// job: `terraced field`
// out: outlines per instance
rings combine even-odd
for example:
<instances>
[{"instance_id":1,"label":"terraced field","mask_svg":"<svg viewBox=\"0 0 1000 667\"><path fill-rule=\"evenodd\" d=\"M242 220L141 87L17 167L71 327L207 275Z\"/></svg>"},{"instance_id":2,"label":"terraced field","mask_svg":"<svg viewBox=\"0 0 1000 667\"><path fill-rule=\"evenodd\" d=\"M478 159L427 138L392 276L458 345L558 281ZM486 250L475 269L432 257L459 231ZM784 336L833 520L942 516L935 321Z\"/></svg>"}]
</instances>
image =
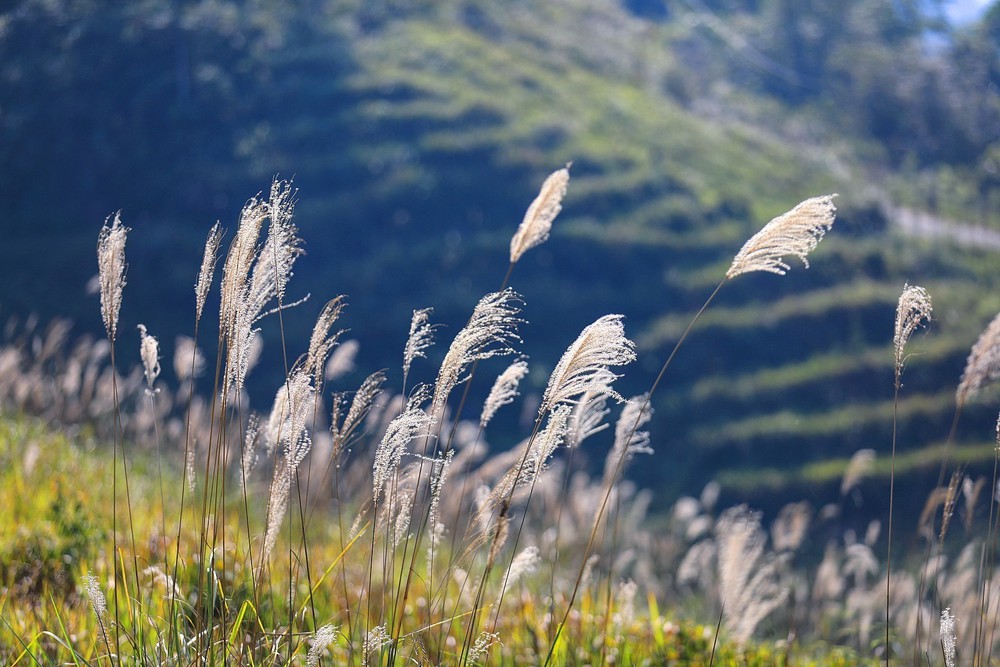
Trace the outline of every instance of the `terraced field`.
<instances>
[{"instance_id":1,"label":"terraced field","mask_svg":"<svg viewBox=\"0 0 1000 667\"><path fill-rule=\"evenodd\" d=\"M525 296L526 346L532 357L535 392L574 333L601 313L622 312L641 356L623 383L633 393L647 389L660 364L746 239L771 218L809 196L838 191L839 221L804 270L796 265L787 276L744 276L725 286L672 367L657 400L653 439L658 454L635 471L641 483L657 487L663 504L719 475L734 499L752 498L761 504L810 478L818 502L835 496L842 464L857 449L889 450L892 412L892 324L896 300L905 282L926 286L935 301L935 323L913 342L900 403L900 449L929 452L906 460L914 475L936 474L935 448L945 440L952 417L954 392L969 346L1000 307L1000 259L996 249L895 224L891 211L920 197L870 159L870 147L765 98L710 82L712 61L706 58L704 90L689 91L706 44L700 17L653 23L612 4L568 1L530 9L484 2L449 3L384 13L367 22L357 7L317 17L306 40L270 50L265 39L247 69L266 82L246 95L258 118L236 108L228 120L239 161L208 173L214 181L186 186L185 196L226 202L196 218L154 209L136 211L130 257L145 267L135 278L124 317L146 322L163 339L187 332L188 295L208 223L215 214L231 225L239 203L276 173L295 177L300 193L297 220L308 250L295 281L302 293L349 295L346 321L362 344L358 375L384 364L384 349L400 349L412 309L433 306L436 320L457 329L481 294L497 288L506 269L508 240L545 174L572 161L570 189L551 241L518 265L512 284ZM57 258L68 296L40 296L67 306L84 329L97 327L96 304L79 300L90 259L99 218L89 233L79 219L58 252L47 252L45 238L26 237L13 244L19 254ZM960 425L958 442L973 472L992 459L992 409L969 406ZM289 339L306 339L317 306L311 303L286 318ZM943 182L939 194L950 215L976 217ZM263 401L282 377L277 370L259 373ZM38 288L20 279L8 303ZM208 48L204 35L192 33L192 50ZM142 303L158 303L157 313L137 312Z\"/></svg>"}]
</instances>

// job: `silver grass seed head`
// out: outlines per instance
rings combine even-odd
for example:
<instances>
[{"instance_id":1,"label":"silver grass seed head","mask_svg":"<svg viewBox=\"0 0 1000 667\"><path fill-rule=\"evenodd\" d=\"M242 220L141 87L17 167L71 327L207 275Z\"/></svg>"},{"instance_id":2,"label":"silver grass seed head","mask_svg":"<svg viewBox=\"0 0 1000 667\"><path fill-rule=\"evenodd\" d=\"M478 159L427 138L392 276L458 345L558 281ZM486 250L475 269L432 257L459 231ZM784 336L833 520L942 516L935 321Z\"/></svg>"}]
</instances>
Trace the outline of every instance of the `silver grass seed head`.
<instances>
[{"instance_id":1,"label":"silver grass seed head","mask_svg":"<svg viewBox=\"0 0 1000 667\"><path fill-rule=\"evenodd\" d=\"M204 371L206 362L203 352L199 349L194 339L186 336L177 336L175 340L175 349L173 357L173 367L178 380L183 381L199 377Z\"/></svg>"},{"instance_id":2,"label":"silver grass seed head","mask_svg":"<svg viewBox=\"0 0 1000 667\"><path fill-rule=\"evenodd\" d=\"M377 449L373 466L373 496L377 503L384 486L390 481L393 474L399 468L406 445L415 438L426 434L432 423L430 416L420 408L410 407L390 422L381 442Z\"/></svg>"},{"instance_id":3,"label":"silver grass seed head","mask_svg":"<svg viewBox=\"0 0 1000 667\"><path fill-rule=\"evenodd\" d=\"M871 471L876 459L876 452L872 449L862 449L855 452L850 459L845 469L841 484L841 495L846 495L853 489L859 485L862 481Z\"/></svg>"},{"instance_id":4,"label":"silver grass seed head","mask_svg":"<svg viewBox=\"0 0 1000 667\"><path fill-rule=\"evenodd\" d=\"M524 548L514 557L510 564L500 593L501 598L509 588L522 578L536 571L541 561L541 558L538 547L532 545Z\"/></svg>"},{"instance_id":5,"label":"silver grass seed head","mask_svg":"<svg viewBox=\"0 0 1000 667\"><path fill-rule=\"evenodd\" d=\"M627 401L615 426L615 440L605 462L605 483L608 483L615 478L620 471L621 467L637 454L652 454L653 450L650 445L650 432L638 430L651 420L653 411L648 394L642 394L631 398Z\"/></svg>"},{"instance_id":6,"label":"silver grass seed head","mask_svg":"<svg viewBox=\"0 0 1000 667\"><path fill-rule=\"evenodd\" d=\"M559 403L575 404L577 398L589 392L599 395L611 397L620 402L624 400L610 385L620 376L611 371L610 367L627 365L636 359L635 344L624 336L623 315L612 314L603 316L583 329L577 339L564 353L550 377L540 408L541 412L550 410Z\"/></svg>"},{"instance_id":7,"label":"silver grass seed head","mask_svg":"<svg viewBox=\"0 0 1000 667\"><path fill-rule=\"evenodd\" d=\"M371 654L379 650L390 641L390 636L384 624L373 628L367 633L362 646L362 664L366 667L370 664Z\"/></svg>"},{"instance_id":8,"label":"silver grass seed head","mask_svg":"<svg viewBox=\"0 0 1000 667\"><path fill-rule=\"evenodd\" d=\"M382 384L386 381L386 372L381 370L370 375L364 380L354 396L347 413L338 425L338 413L333 413L331 421L331 429L336 447L341 448L361 423L370 410L375 399L381 391ZM336 403L334 409L339 409Z\"/></svg>"},{"instance_id":9,"label":"silver grass seed head","mask_svg":"<svg viewBox=\"0 0 1000 667\"><path fill-rule=\"evenodd\" d=\"M834 194L806 199L786 213L773 219L746 242L734 258L726 275L727 279L751 272L762 271L783 275L791 268L783 259L788 256L797 256L807 269L809 265L807 257L834 223L836 208L833 203Z\"/></svg>"},{"instance_id":10,"label":"silver grass seed head","mask_svg":"<svg viewBox=\"0 0 1000 667\"><path fill-rule=\"evenodd\" d=\"M331 352L338 343L343 331L331 332L333 325L346 306L345 296L338 296L325 304L314 326L311 336L305 366L307 372L312 376L314 384L318 387L325 376L324 372L326 361Z\"/></svg>"},{"instance_id":11,"label":"silver grass seed head","mask_svg":"<svg viewBox=\"0 0 1000 667\"><path fill-rule=\"evenodd\" d=\"M905 346L916 329L925 324L930 320L932 312L931 298L924 288L906 284L899 299L897 307L893 340L894 346L896 377L897 387L905 360Z\"/></svg>"},{"instance_id":12,"label":"silver grass seed head","mask_svg":"<svg viewBox=\"0 0 1000 667\"><path fill-rule=\"evenodd\" d=\"M533 479L537 479L556 450L565 440L567 436L569 419L573 409L571 405L559 404L550 412L547 426L533 439L532 448L527 461L528 475Z\"/></svg>"},{"instance_id":13,"label":"silver grass seed head","mask_svg":"<svg viewBox=\"0 0 1000 667\"><path fill-rule=\"evenodd\" d=\"M307 655L307 667L318 667L320 656L336 638L338 627L331 624L327 624L318 629L310 641L310 648Z\"/></svg>"},{"instance_id":14,"label":"silver grass seed head","mask_svg":"<svg viewBox=\"0 0 1000 667\"><path fill-rule=\"evenodd\" d=\"M260 233L267 216L266 204L256 197L247 201L241 211L235 237L230 247L224 264L221 284L220 333L229 342L233 337L237 317L246 306L249 276L257 253Z\"/></svg>"},{"instance_id":15,"label":"silver grass seed head","mask_svg":"<svg viewBox=\"0 0 1000 667\"><path fill-rule=\"evenodd\" d=\"M466 371L473 363L497 356L515 354L514 344L521 340L517 332L517 326L524 321L518 317L522 302L521 297L508 287L503 291L486 294L477 304L467 325L457 334L444 358L435 383L431 409L431 414L438 416L444 408L448 396L456 385L463 381Z\"/></svg>"},{"instance_id":16,"label":"silver grass seed head","mask_svg":"<svg viewBox=\"0 0 1000 667\"><path fill-rule=\"evenodd\" d=\"M263 311L265 305L275 298L281 301L284 297L286 285L292 273L292 267L297 258L303 253L301 240L297 235L298 229L291 221L293 216L295 201L295 193L290 182L275 180L272 185L269 199L264 208L269 219L267 237L257 259L250 282L249 304L255 314L254 319Z\"/></svg>"},{"instance_id":17,"label":"silver grass seed head","mask_svg":"<svg viewBox=\"0 0 1000 667\"><path fill-rule=\"evenodd\" d=\"M970 397L977 393L988 384L1000 378L1000 314L998 314L981 334L971 349L956 394L957 403L962 404Z\"/></svg>"},{"instance_id":18,"label":"silver grass seed head","mask_svg":"<svg viewBox=\"0 0 1000 667\"><path fill-rule=\"evenodd\" d=\"M569 448L578 447L586 439L611 427L604 420L611 411L607 406L607 396L599 395L592 392L587 392L578 400L570 418L566 443Z\"/></svg>"},{"instance_id":19,"label":"silver grass seed head","mask_svg":"<svg viewBox=\"0 0 1000 667\"><path fill-rule=\"evenodd\" d=\"M522 359L513 363L498 376L484 404L480 420L480 427L484 429L500 408L513 402L518 395L519 382L528 374L528 363Z\"/></svg>"},{"instance_id":20,"label":"silver grass seed head","mask_svg":"<svg viewBox=\"0 0 1000 667\"><path fill-rule=\"evenodd\" d=\"M413 361L417 358L426 358L426 351L433 343L434 326L429 323L429 317L434 312L431 308L413 310L408 338L404 350L403 375L407 377Z\"/></svg>"},{"instance_id":21,"label":"silver grass seed head","mask_svg":"<svg viewBox=\"0 0 1000 667\"><path fill-rule=\"evenodd\" d=\"M355 339L350 339L341 343L338 342L337 346L330 354L327 362L325 366L323 377L328 382L340 378L356 369L356 358L360 349L360 342Z\"/></svg>"},{"instance_id":22,"label":"silver grass seed head","mask_svg":"<svg viewBox=\"0 0 1000 667\"><path fill-rule=\"evenodd\" d=\"M196 304L196 322L200 321L207 298L214 276L214 272L222 237L221 225L218 221L210 230L206 243L197 281L195 286Z\"/></svg>"},{"instance_id":23,"label":"silver grass seed head","mask_svg":"<svg viewBox=\"0 0 1000 667\"><path fill-rule=\"evenodd\" d=\"M103 621L107 613L107 603L106 598L96 578L89 571L84 577L88 596L90 600L93 611L100 621Z\"/></svg>"},{"instance_id":24,"label":"silver grass seed head","mask_svg":"<svg viewBox=\"0 0 1000 667\"><path fill-rule=\"evenodd\" d=\"M516 263L524 253L547 240L554 220L562 209L562 200L565 195L569 180L569 171L570 163L565 168L555 171L546 178L537 196L529 207L510 244L510 264Z\"/></svg>"},{"instance_id":25,"label":"silver grass seed head","mask_svg":"<svg viewBox=\"0 0 1000 667\"><path fill-rule=\"evenodd\" d=\"M157 339L147 333L147 329L142 323L137 326L140 333L140 354L144 367L144 376L146 380L148 389L152 389L153 385L161 370L159 358L159 345Z\"/></svg>"},{"instance_id":26,"label":"silver grass seed head","mask_svg":"<svg viewBox=\"0 0 1000 667\"><path fill-rule=\"evenodd\" d=\"M472 648L469 652L469 659L473 662L478 662L485 657L492 646L500 642L500 634L483 630L477 638Z\"/></svg>"},{"instance_id":27,"label":"silver grass seed head","mask_svg":"<svg viewBox=\"0 0 1000 667\"><path fill-rule=\"evenodd\" d=\"M940 624L940 635L945 661L946 667L953 667L956 663L956 653L957 635L955 623L955 618L951 611L950 606L941 611Z\"/></svg>"},{"instance_id":28,"label":"silver grass seed head","mask_svg":"<svg viewBox=\"0 0 1000 667\"><path fill-rule=\"evenodd\" d=\"M120 309L122 302L122 294L126 281L125 244L129 229L121 224L121 213L116 212L109 226L107 219L99 234L98 245L98 260L101 307L102 315L108 338L115 341Z\"/></svg>"}]
</instances>

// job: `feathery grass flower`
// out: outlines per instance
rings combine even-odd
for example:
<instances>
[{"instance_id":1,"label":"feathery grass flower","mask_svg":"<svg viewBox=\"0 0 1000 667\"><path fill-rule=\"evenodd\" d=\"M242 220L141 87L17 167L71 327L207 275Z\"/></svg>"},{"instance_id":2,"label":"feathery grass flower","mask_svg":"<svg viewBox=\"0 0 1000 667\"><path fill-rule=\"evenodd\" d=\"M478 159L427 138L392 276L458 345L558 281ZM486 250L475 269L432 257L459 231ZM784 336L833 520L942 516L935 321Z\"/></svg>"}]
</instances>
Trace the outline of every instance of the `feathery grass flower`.
<instances>
[{"instance_id":1,"label":"feathery grass flower","mask_svg":"<svg viewBox=\"0 0 1000 667\"><path fill-rule=\"evenodd\" d=\"M514 343L521 341L516 328L522 321L519 317L521 300L520 295L508 288L500 292L489 293L482 298L475 308L468 324L456 335L442 363L436 380L431 408L431 414L437 417L443 409L449 394L456 385L465 380L466 369L473 363L497 356L515 353Z\"/></svg>"},{"instance_id":2,"label":"feathery grass flower","mask_svg":"<svg viewBox=\"0 0 1000 667\"><path fill-rule=\"evenodd\" d=\"M205 244L202 262L200 268L197 282L195 286L196 302L196 322L200 321L214 275L215 266L222 237L221 225L217 222L211 229Z\"/></svg>"},{"instance_id":3,"label":"feathery grass flower","mask_svg":"<svg viewBox=\"0 0 1000 667\"><path fill-rule=\"evenodd\" d=\"M807 257L833 225L836 210L832 199L837 195L826 195L805 200L786 213L773 219L746 242L734 259L725 277L732 278L749 272L763 271L784 275L790 268L783 258L790 255L798 257L807 269L809 265Z\"/></svg>"},{"instance_id":4,"label":"feathery grass flower","mask_svg":"<svg viewBox=\"0 0 1000 667\"><path fill-rule=\"evenodd\" d=\"M513 363L498 376L485 402L480 419L480 427L484 428L500 408L513 402L518 395L518 388L520 381L528 374L528 363L522 359Z\"/></svg>"},{"instance_id":5,"label":"feathery grass flower","mask_svg":"<svg viewBox=\"0 0 1000 667\"><path fill-rule=\"evenodd\" d=\"M561 204L567 189L569 178L569 164L564 168L556 171L546 178L537 196L529 207L510 244L510 264L516 263L524 253L547 240L554 220L561 210Z\"/></svg>"},{"instance_id":6,"label":"feathery grass flower","mask_svg":"<svg viewBox=\"0 0 1000 667\"><path fill-rule=\"evenodd\" d=\"M138 329L140 333L140 354L144 367L144 376L146 380L148 389L152 389L154 383L160 372L161 368L159 357L159 346L156 338L148 334L146 328L143 324L139 324Z\"/></svg>"},{"instance_id":7,"label":"feathery grass flower","mask_svg":"<svg viewBox=\"0 0 1000 667\"><path fill-rule=\"evenodd\" d=\"M962 404L990 382L1000 378L1000 314L998 314L981 334L971 349L956 394L956 403Z\"/></svg>"},{"instance_id":8,"label":"feathery grass flower","mask_svg":"<svg viewBox=\"0 0 1000 667\"><path fill-rule=\"evenodd\" d=\"M560 403L574 404L578 397L588 392L613 398L620 402L625 400L610 386L619 376L609 369L613 366L624 366L636 359L634 343L624 336L623 315L604 315L584 329L563 355L551 375L541 404L540 413L550 410Z\"/></svg>"},{"instance_id":9,"label":"feathery grass flower","mask_svg":"<svg viewBox=\"0 0 1000 667\"><path fill-rule=\"evenodd\" d=\"M899 382L905 360L905 346L916 329L930 320L932 312L931 299L924 288L906 284L899 299L897 307L893 342L894 346L896 377L897 387Z\"/></svg>"},{"instance_id":10,"label":"feathery grass flower","mask_svg":"<svg viewBox=\"0 0 1000 667\"><path fill-rule=\"evenodd\" d=\"M110 227L106 221L100 232L98 242L98 256L101 310L107 334L110 340L115 341L119 316L122 301L122 294L126 281L125 244L129 229L122 225L120 212L114 214Z\"/></svg>"},{"instance_id":11,"label":"feathery grass flower","mask_svg":"<svg viewBox=\"0 0 1000 667\"><path fill-rule=\"evenodd\" d=\"M429 318L433 311L432 307L414 310L412 315L410 329L404 352L403 372L404 377L408 376L412 362L417 358L426 358L425 350L433 344L433 338L434 326L429 324Z\"/></svg>"}]
</instances>

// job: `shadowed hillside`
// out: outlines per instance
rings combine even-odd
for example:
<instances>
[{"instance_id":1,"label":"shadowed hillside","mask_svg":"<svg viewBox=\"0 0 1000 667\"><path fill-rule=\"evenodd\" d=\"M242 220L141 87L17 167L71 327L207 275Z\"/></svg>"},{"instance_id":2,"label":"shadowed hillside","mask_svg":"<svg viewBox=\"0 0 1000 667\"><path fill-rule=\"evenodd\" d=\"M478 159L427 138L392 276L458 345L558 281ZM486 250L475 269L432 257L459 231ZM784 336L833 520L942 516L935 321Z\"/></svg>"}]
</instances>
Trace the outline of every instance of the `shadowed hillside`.
<instances>
[{"instance_id":1,"label":"shadowed hillside","mask_svg":"<svg viewBox=\"0 0 1000 667\"><path fill-rule=\"evenodd\" d=\"M435 307L435 320L457 330L482 293L497 289L505 272L509 239L545 174L572 161L570 187L551 242L517 266L512 283L525 297L536 392L574 332L603 312L623 313L641 357L623 381L630 392L642 390L746 239L766 222L809 196L837 192L838 221L806 270L794 265L788 276L746 276L727 284L668 373L651 430L658 454L635 473L665 501L720 474L727 493L765 505L774 490L836 495L843 462L858 448L887 452L891 436L893 312L904 281L924 285L935 299L935 323L915 340L901 399L900 449L931 451L947 437L958 379L971 343L1000 308L998 249L947 233L929 238L897 215L900 207L933 213L943 224L997 230L998 45L998 11L957 32L919 3L754 1L490 3L246 3L145 1L110 11L95 2L20 2L0 16L0 211L7 240L0 251L0 314L72 317L81 331L100 328L98 304L84 289L95 272L94 238L105 217L118 209L130 228L130 274L122 331L142 321L164 341L191 328L191 292L206 232L216 218L232 228L244 199L267 187L275 174L293 178L300 191L296 220L309 251L297 267L294 298L313 293L315 298L285 316L290 339L302 340L325 299L341 292L350 298L344 320L362 344L357 375L367 374L403 343L412 308ZM990 460L994 408L969 407L958 434L973 469ZM282 379L275 329L266 328L264 365L252 390L265 401ZM937 460L931 455L909 459L914 475L936 474Z\"/></svg>"}]
</instances>

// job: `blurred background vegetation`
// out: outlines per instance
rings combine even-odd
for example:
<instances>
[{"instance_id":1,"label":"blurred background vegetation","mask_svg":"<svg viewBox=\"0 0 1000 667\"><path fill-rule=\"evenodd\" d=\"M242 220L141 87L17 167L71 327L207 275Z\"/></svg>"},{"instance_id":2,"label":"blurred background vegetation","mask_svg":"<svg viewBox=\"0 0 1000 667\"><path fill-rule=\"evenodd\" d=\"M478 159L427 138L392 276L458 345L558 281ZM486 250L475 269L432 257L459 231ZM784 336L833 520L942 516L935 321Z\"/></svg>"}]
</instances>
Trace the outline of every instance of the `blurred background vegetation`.
<instances>
[{"instance_id":1,"label":"blurred background vegetation","mask_svg":"<svg viewBox=\"0 0 1000 667\"><path fill-rule=\"evenodd\" d=\"M275 175L293 179L301 194L296 219L307 247L288 297L314 296L284 318L293 357L305 346L311 325L326 298L347 293L351 306L342 320L361 343L358 377L386 365L396 372L412 309L432 306L446 342L483 293L498 288L506 268L508 241L545 175L572 160L570 189L551 241L524 257L512 281L527 300L525 338L536 390L580 328L606 312L623 312L641 359L622 382L626 392L646 390L662 360L746 238L768 220L809 196L838 191L839 221L805 272L744 277L727 286L669 373L652 429L657 455L636 466L637 481L655 488L661 506L717 477L729 498L771 508L789 499L836 497L844 461L862 447L888 452L891 428L893 314L904 280L929 289L937 315L928 335L916 338L904 381L900 438L903 473L921 484L897 484L897 503L920 505L937 472L937 451L951 424L954 391L969 348L1000 304L1000 3L956 24L942 0L683 0L418 1L22 0L4 4L0 17L0 318L72 318L79 333L101 331L98 300L86 290L96 271L96 232L117 209L132 229L121 332L143 322L166 346L193 327L193 286L207 230L217 219L232 229L244 200L267 187ZM995 393L964 416L958 442L971 474L992 464ZM265 352L251 392L264 409L283 373L275 324L264 322ZM883 494L881 481L862 492Z\"/></svg>"}]
</instances>

